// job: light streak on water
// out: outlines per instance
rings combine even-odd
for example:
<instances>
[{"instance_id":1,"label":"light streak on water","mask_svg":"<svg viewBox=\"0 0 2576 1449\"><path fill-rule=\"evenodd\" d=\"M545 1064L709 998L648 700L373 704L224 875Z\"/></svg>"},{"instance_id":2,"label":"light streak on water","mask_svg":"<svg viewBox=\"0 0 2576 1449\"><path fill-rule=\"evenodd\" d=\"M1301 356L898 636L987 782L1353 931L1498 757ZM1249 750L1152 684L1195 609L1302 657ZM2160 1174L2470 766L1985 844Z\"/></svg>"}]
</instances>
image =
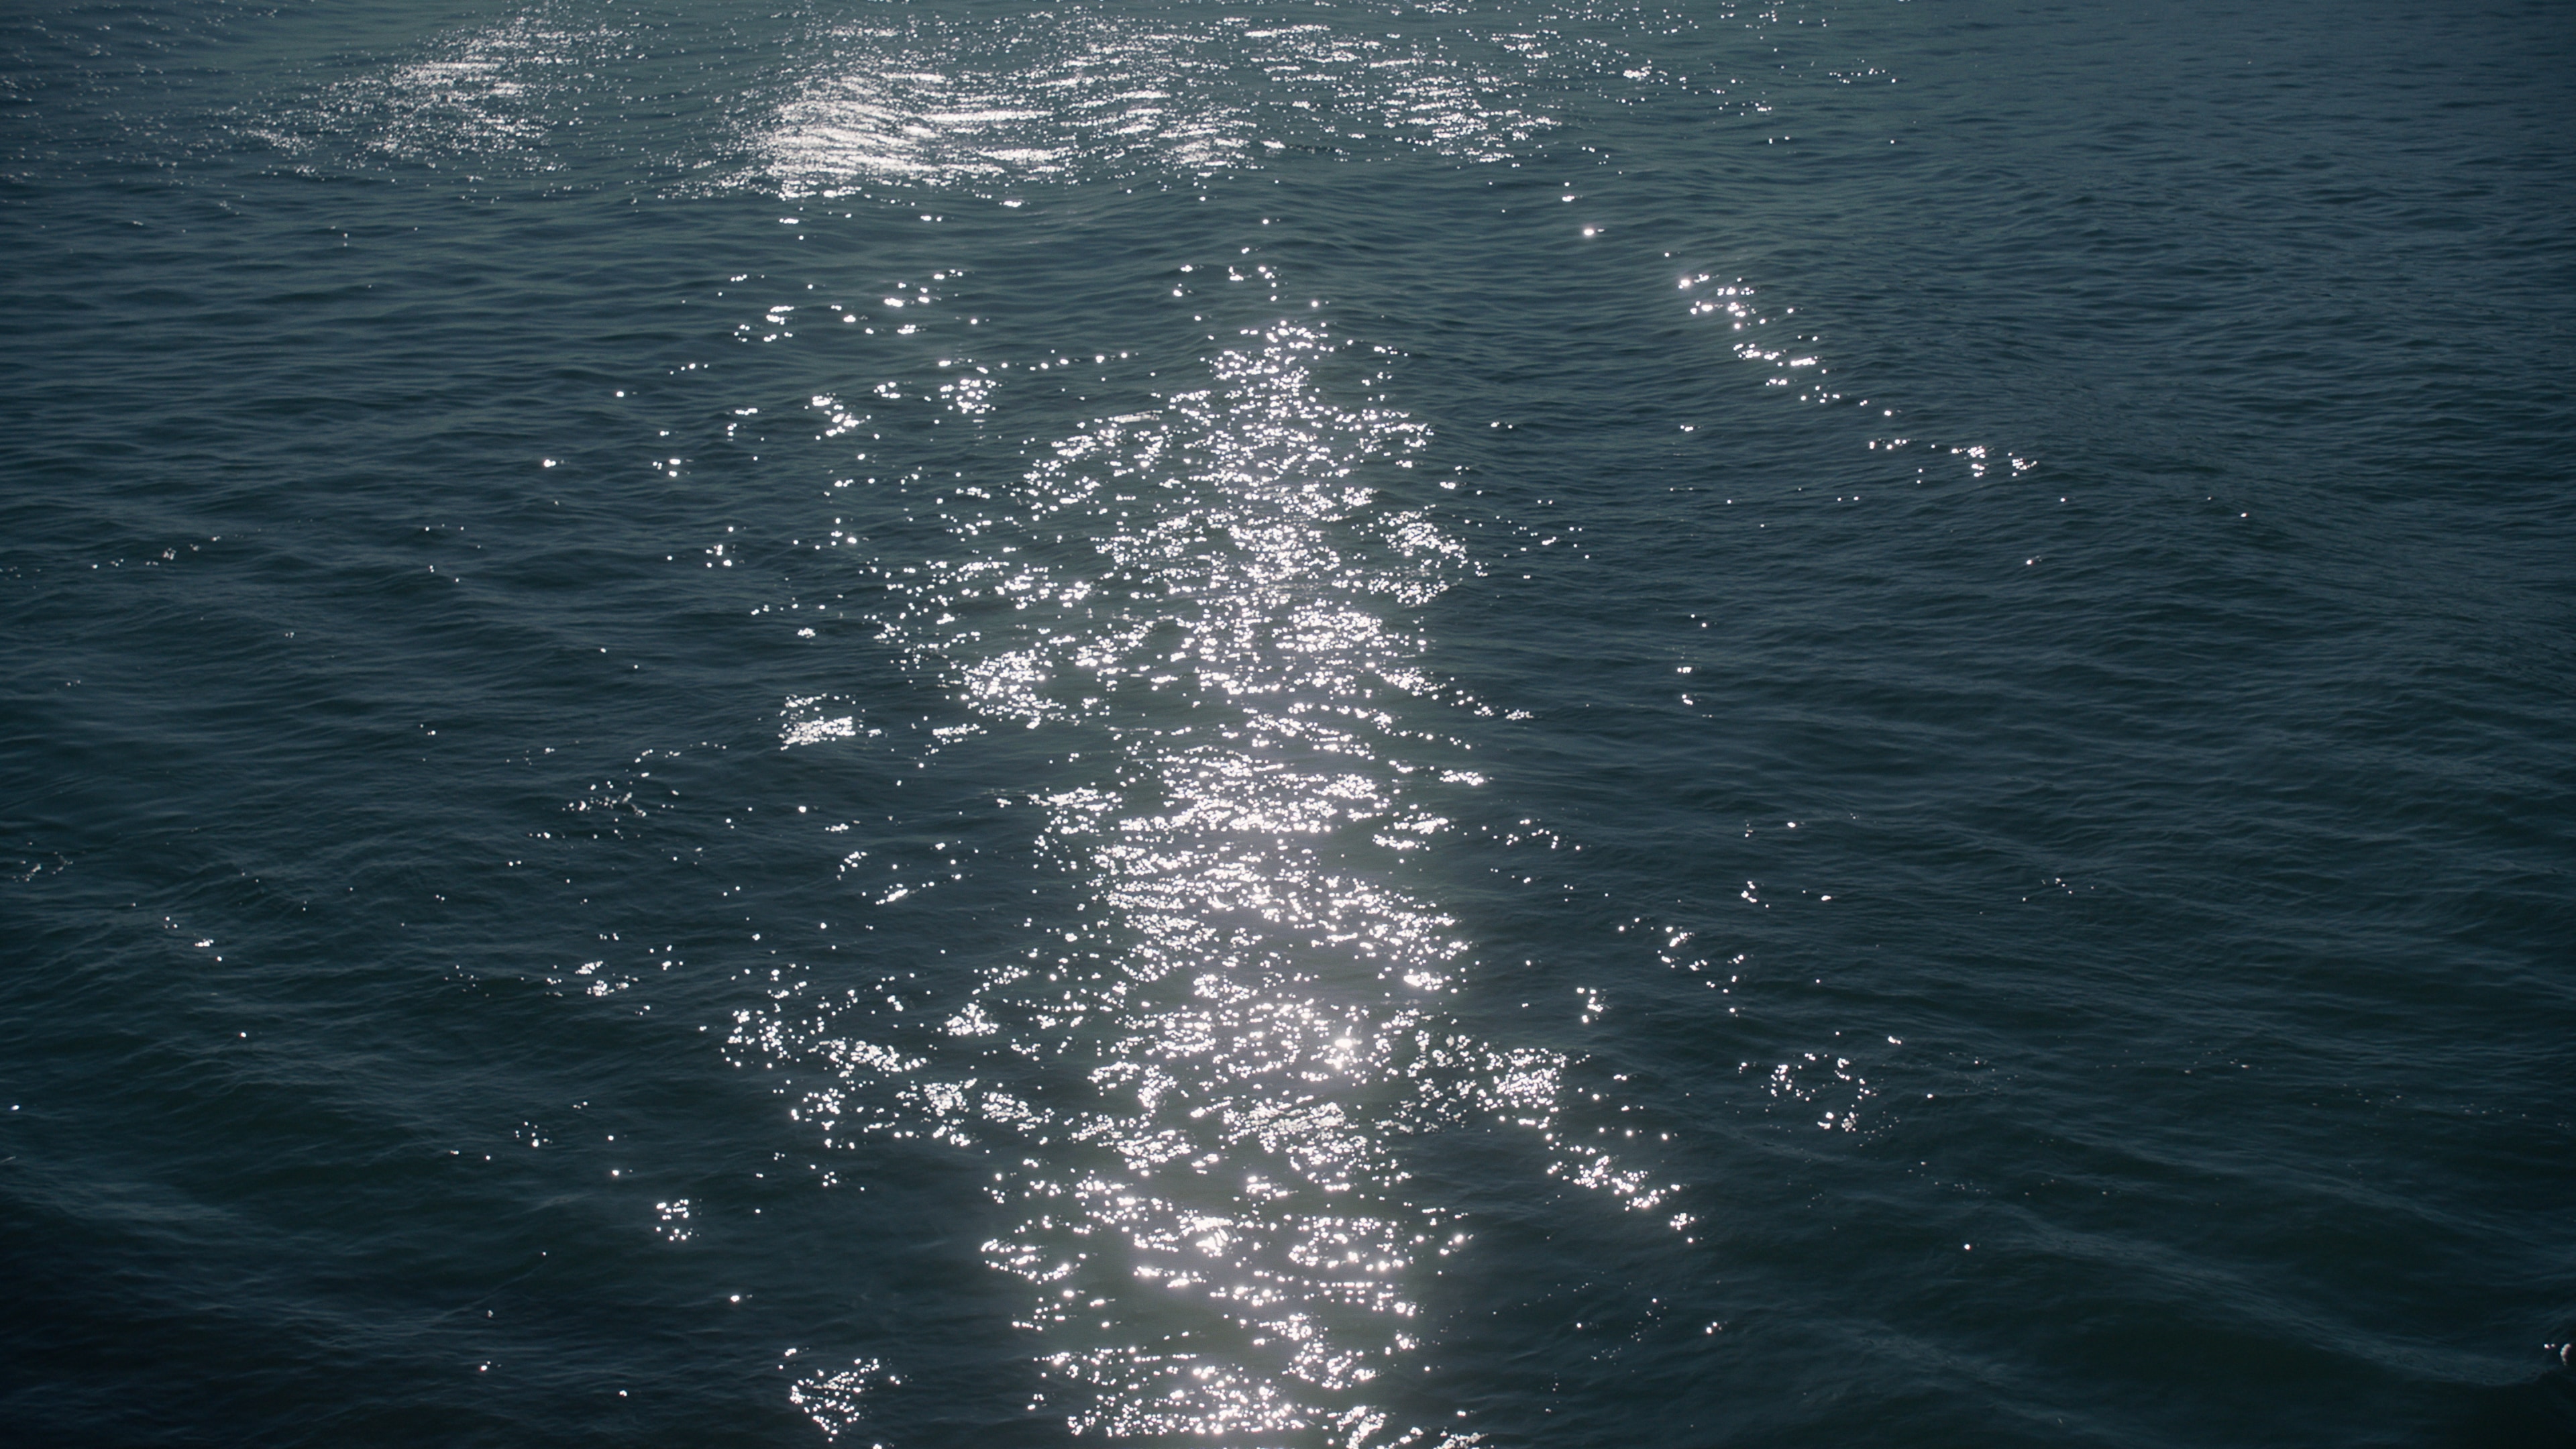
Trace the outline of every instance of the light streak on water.
<instances>
[{"instance_id":1,"label":"light streak on water","mask_svg":"<svg viewBox=\"0 0 2576 1449\"><path fill-rule=\"evenodd\" d=\"M818 58L752 145L757 169L791 195L832 194L870 182L901 181L969 188L1109 176L1199 176L1256 166L1284 151L1338 152L1358 143L1395 144L1474 161L1505 160L1560 124L1533 96L1552 84L1596 85L1614 74L1635 81L1651 74L1615 44L1550 25L1495 32L1460 20L1464 7L1414 7L1356 25L1337 15L1264 22L1240 15L1137 15L1074 5L1021 17L982 17L971 27L916 13L832 27L813 41Z\"/></svg>"},{"instance_id":2,"label":"light streak on water","mask_svg":"<svg viewBox=\"0 0 2576 1449\"><path fill-rule=\"evenodd\" d=\"M874 1133L935 1139L986 1156L1005 1229L982 1247L989 1264L1027 1285L1018 1321L1046 1375L1036 1409L1109 1436L1187 1435L1227 1444L1466 1444L1473 1433L1398 1423L1377 1389L1423 1342L1420 1293L1432 1267L1469 1238L1461 1215L1408 1190L1406 1139L1450 1125L1512 1123L1555 1137L1565 1057L1470 1040L1445 1010L1471 955L1454 919L1406 884L1409 864L1450 826L1408 782L1464 774L1428 761L1463 749L1418 727L1447 698L1403 620L1474 566L1427 511L1394 505L1361 476L1421 452L1429 433L1397 410L1332 403L1312 375L1339 345L1321 330L1282 324L1211 360L1209 385L1063 437L1008 487L952 486L942 497L951 550L936 566L890 577L886 632L995 732L1062 731L1066 785L1039 792L1045 854L1080 887L1071 919L1032 919L1013 958L988 964L936 1034L886 1039L863 1012L746 1011L735 1043L829 1075L798 1108L831 1142ZM1597 1149L1558 1145L1554 1172L1652 1210L1668 1193ZM861 724L800 696L782 715L789 748L858 741ZM866 1375L847 1369L798 1390L827 1429L854 1422ZM948 404L970 414L989 405L981 391Z\"/></svg>"}]
</instances>

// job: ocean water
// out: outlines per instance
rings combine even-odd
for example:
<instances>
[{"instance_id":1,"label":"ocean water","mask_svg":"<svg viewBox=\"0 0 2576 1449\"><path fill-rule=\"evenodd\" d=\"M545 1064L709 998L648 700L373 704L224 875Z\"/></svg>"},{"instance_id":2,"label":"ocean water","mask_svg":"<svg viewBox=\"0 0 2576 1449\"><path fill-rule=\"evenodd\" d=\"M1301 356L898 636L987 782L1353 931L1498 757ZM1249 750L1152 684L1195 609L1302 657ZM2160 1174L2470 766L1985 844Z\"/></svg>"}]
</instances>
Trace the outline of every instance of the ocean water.
<instances>
[{"instance_id":1,"label":"ocean water","mask_svg":"<svg viewBox=\"0 0 2576 1449\"><path fill-rule=\"evenodd\" d=\"M0 1436L17 1445L1735 1446L2576 1445L2576 201L2576 12L2565 6L1840 0L1836 3L678 0L22 0L0 15L0 659Z\"/></svg>"}]
</instances>

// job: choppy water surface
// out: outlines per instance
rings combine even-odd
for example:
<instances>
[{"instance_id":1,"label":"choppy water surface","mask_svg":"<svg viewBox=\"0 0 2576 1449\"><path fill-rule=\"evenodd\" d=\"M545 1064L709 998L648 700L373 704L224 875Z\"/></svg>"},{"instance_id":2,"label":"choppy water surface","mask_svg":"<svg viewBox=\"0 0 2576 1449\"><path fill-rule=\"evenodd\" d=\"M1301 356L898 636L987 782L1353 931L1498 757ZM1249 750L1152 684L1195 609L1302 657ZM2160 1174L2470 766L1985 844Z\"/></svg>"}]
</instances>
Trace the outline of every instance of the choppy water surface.
<instances>
[{"instance_id":1,"label":"choppy water surface","mask_svg":"<svg viewBox=\"0 0 2576 1449\"><path fill-rule=\"evenodd\" d=\"M9 620L0 1268L10 1306L0 1419L21 1442L1396 1445L2576 1443L2571 789L2570 160L2556 144L2576 30L2556 8L2177 10L1982 5L564 4L390 8L44 3L0 19L13 348L0 363Z\"/></svg>"}]
</instances>

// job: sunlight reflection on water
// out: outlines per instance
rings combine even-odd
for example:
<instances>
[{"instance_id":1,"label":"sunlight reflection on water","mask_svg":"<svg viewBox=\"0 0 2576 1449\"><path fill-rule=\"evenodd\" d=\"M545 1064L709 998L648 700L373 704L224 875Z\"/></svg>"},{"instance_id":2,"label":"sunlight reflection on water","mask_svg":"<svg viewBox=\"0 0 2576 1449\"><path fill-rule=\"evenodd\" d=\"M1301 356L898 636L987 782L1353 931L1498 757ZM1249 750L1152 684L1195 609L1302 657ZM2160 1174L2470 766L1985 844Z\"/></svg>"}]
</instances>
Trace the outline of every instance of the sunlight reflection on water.
<instances>
[{"instance_id":1,"label":"sunlight reflection on water","mask_svg":"<svg viewBox=\"0 0 2576 1449\"><path fill-rule=\"evenodd\" d=\"M1615 72L1634 63L1610 45L1553 31L1491 33L1447 23L1365 34L1349 23L1262 24L1240 16L1138 16L1069 7L970 29L926 16L837 28L818 43L827 56L754 145L766 170L790 195L829 193L870 181L907 180L953 185L1137 174L1197 175L1250 166L1286 149L1332 151L1351 141L1376 140L1473 160L1499 160L1558 122L1535 103L1531 88L1542 81Z\"/></svg>"},{"instance_id":2,"label":"sunlight reflection on water","mask_svg":"<svg viewBox=\"0 0 2576 1449\"><path fill-rule=\"evenodd\" d=\"M1419 757L1464 750L1406 723L1446 698L1396 618L1473 565L1423 510L1394 507L1356 476L1421 450L1428 431L1396 411L1331 404L1310 374L1339 345L1321 331L1281 324L1211 361L1212 385L1063 438L1001 498L958 487L943 503L954 556L896 584L887 630L993 726L1079 725L1117 740L1114 765L1043 796L1045 850L1082 889L1074 921L1035 922L1016 958L988 967L938 1036L896 1045L862 1036L863 1014L745 1013L735 1043L833 1071L799 1108L826 1133L923 1136L992 1154L994 1199L1013 1226L983 1245L988 1262L1030 1286L1020 1327L1039 1335L1046 1406L1083 1431L1214 1436L1226 1442L1465 1443L1456 1433L1394 1426L1369 1387L1420 1341L1418 1293L1429 1266L1467 1240L1456 1213L1409 1196L1402 1140L1446 1125L1509 1122L1554 1134L1564 1057L1470 1040L1442 1010L1468 953L1453 919L1400 884L1401 866L1449 825L1407 791L1408 777L1468 779ZM1594 1149L1559 1145L1555 1171L1649 1210L1668 1192ZM858 726L797 699L781 727L789 747L851 739Z\"/></svg>"}]
</instances>

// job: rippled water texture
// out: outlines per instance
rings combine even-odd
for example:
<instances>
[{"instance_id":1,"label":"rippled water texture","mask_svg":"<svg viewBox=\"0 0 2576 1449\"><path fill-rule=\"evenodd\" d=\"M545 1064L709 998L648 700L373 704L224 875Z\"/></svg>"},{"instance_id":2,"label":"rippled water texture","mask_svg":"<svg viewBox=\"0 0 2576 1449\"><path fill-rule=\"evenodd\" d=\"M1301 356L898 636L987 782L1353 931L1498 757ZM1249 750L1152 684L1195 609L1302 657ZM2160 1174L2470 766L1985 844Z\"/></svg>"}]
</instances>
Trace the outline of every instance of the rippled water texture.
<instances>
[{"instance_id":1,"label":"rippled water texture","mask_svg":"<svg viewBox=\"0 0 2576 1449\"><path fill-rule=\"evenodd\" d=\"M2576 982L2571 330L2576 22L2548 4L2424 15L2386 6L1407 4L44 4L0 15L0 223L8 243L0 919L0 1437L27 1443L1414 1446L2576 1444Z\"/></svg>"}]
</instances>

